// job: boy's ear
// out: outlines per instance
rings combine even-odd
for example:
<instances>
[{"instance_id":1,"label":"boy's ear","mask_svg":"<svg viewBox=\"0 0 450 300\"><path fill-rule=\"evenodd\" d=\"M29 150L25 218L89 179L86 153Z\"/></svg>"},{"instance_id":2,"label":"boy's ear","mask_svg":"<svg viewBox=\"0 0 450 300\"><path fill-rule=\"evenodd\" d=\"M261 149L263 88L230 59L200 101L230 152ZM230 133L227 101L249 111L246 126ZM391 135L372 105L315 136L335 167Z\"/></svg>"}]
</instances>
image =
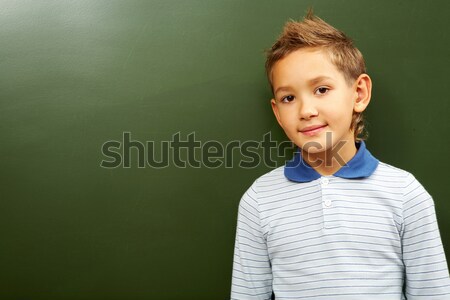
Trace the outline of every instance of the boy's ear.
<instances>
[{"instance_id":1,"label":"boy's ear","mask_svg":"<svg viewBox=\"0 0 450 300\"><path fill-rule=\"evenodd\" d=\"M361 112L365 110L368 105L370 101L371 97L372 82L370 77L366 74L361 74L355 82L356 86L356 97L354 105L354 111L357 112Z\"/></svg>"},{"instance_id":2,"label":"boy's ear","mask_svg":"<svg viewBox=\"0 0 450 300\"><path fill-rule=\"evenodd\" d=\"M276 100L275 99L271 99L271 106L278 123L279 123L279 124L283 129L283 125L282 125L279 113L278 108L276 104Z\"/></svg>"}]
</instances>

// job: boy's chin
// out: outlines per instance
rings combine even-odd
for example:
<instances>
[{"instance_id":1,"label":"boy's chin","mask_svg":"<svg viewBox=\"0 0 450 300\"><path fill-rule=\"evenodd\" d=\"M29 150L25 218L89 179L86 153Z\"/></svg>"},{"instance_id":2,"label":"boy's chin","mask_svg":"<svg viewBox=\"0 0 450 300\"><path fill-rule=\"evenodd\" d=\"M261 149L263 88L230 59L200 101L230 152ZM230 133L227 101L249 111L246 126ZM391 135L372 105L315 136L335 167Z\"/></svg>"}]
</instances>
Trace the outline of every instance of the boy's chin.
<instances>
[{"instance_id":1,"label":"boy's chin","mask_svg":"<svg viewBox=\"0 0 450 300\"><path fill-rule=\"evenodd\" d=\"M333 150L333 144L331 143L316 141L312 141L314 142L309 142L302 144L298 145L298 146L301 150L303 153L314 154L318 154Z\"/></svg>"},{"instance_id":2,"label":"boy's chin","mask_svg":"<svg viewBox=\"0 0 450 300\"><path fill-rule=\"evenodd\" d=\"M295 143L302 151L303 152L311 153L311 154L315 153L319 153L327 151L332 145L327 145L326 141L322 141L318 140L316 141L311 141L305 142Z\"/></svg>"},{"instance_id":3,"label":"boy's chin","mask_svg":"<svg viewBox=\"0 0 450 300\"><path fill-rule=\"evenodd\" d=\"M320 148L312 147L298 147L303 151L301 152L305 152L309 154L315 154L322 153L328 150L326 147L318 147Z\"/></svg>"}]
</instances>

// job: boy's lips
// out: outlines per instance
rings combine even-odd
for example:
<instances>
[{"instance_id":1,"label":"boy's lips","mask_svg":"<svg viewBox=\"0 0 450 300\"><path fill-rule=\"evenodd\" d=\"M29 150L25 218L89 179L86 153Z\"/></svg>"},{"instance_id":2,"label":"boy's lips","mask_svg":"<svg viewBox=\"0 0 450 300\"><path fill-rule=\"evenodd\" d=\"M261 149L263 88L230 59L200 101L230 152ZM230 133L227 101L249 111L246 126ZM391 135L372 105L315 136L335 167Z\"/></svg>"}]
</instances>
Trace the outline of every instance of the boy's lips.
<instances>
[{"instance_id":1,"label":"boy's lips","mask_svg":"<svg viewBox=\"0 0 450 300\"><path fill-rule=\"evenodd\" d=\"M308 126L300 130L300 132L306 135L310 136L314 135L318 133L324 128L328 125L311 125L313 126Z\"/></svg>"}]
</instances>

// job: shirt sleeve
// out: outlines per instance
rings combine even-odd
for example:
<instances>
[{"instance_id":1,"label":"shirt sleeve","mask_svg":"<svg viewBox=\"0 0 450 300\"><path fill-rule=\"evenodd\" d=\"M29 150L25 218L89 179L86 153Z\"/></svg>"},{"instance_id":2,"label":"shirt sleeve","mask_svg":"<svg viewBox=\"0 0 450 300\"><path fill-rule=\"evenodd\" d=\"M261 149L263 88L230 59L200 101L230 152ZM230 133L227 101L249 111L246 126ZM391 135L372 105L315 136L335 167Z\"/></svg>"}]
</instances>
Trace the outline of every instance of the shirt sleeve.
<instances>
[{"instance_id":1,"label":"shirt sleeve","mask_svg":"<svg viewBox=\"0 0 450 300\"><path fill-rule=\"evenodd\" d=\"M405 282L404 289L407 300L422 299L420 300L445 299L450 299L450 281L448 268L445 254L441 239L437 221L433 199L418 181L410 174L408 174L403 194L404 198L403 211L403 223L401 235L402 241L403 262L405 267Z\"/></svg>"},{"instance_id":2,"label":"shirt sleeve","mask_svg":"<svg viewBox=\"0 0 450 300\"><path fill-rule=\"evenodd\" d=\"M266 300L271 299L272 291L272 274L270 261L268 253L266 239L261 228L260 215L258 208L257 194L252 186L242 197L239 205L235 244L234 254L231 296L231 300L244 299Z\"/></svg>"}]
</instances>

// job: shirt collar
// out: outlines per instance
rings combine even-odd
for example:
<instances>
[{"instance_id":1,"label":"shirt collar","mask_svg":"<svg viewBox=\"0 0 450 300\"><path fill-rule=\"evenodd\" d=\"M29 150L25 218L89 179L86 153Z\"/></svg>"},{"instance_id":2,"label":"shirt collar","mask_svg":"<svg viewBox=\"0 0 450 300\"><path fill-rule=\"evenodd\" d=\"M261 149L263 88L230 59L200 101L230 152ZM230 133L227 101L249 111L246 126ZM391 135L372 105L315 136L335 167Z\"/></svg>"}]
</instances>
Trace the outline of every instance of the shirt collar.
<instances>
[{"instance_id":1,"label":"shirt collar","mask_svg":"<svg viewBox=\"0 0 450 300\"><path fill-rule=\"evenodd\" d=\"M338 170L333 176L350 179L369 177L374 172L378 165L379 161L366 149L365 142L363 141L354 144L356 145L357 151L353 158ZM315 169L310 166L302 159L301 152L296 152L293 159L287 162L285 166L284 173L289 180L299 182L308 182L322 177Z\"/></svg>"}]
</instances>

